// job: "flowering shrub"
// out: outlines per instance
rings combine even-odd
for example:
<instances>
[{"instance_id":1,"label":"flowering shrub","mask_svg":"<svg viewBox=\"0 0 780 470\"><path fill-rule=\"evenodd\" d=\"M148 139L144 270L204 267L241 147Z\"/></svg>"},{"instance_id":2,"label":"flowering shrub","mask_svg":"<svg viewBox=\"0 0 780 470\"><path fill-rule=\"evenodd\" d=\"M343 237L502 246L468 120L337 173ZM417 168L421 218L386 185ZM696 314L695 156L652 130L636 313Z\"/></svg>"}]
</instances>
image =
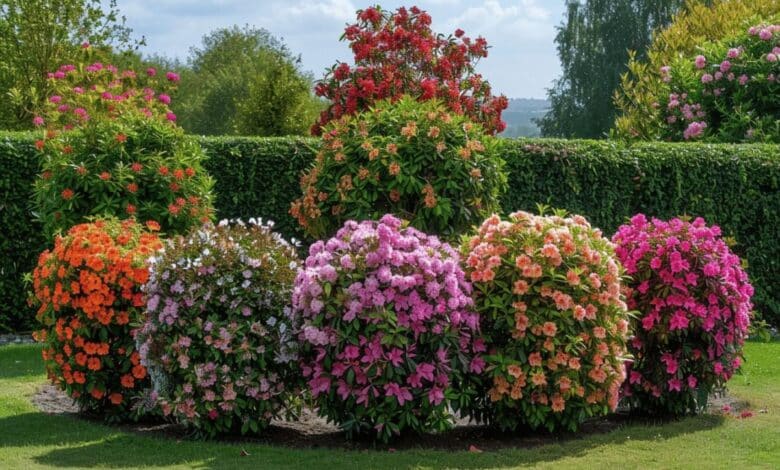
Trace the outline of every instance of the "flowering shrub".
<instances>
[{"instance_id":1,"label":"flowering shrub","mask_svg":"<svg viewBox=\"0 0 780 470\"><path fill-rule=\"evenodd\" d=\"M211 225L192 231L189 235L168 240L160 253L151 260L149 281L143 288L148 297L146 321L139 337L142 363L150 369L156 397L164 415L169 415L209 435L230 431L255 432L266 427L271 419L278 416L290 394L295 356L291 347L296 342L289 328L289 299L299 262L293 246L271 230L272 225L251 220L249 226L242 223Z\"/></svg>"},{"instance_id":2,"label":"flowering shrub","mask_svg":"<svg viewBox=\"0 0 780 470\"><path fill-rule=\"evenodd\" d=\"M134 216L140 220L155 220L167 232L181 232L210 218L212 210L210 200L211 180L201 166L203 153L198 143L184 135L183 131L174 125L175 117L168 107L171 98L166 92L170 85L158 92L151 88L158 73L152 68L140 75L130 70L120 71L114 66L96 63L86 66L65 65L50 75L53 92L42 115L34 117L36 126L47 126L43 139L35 143L42 155L42 173L35 187L35 200L38 215L48 235L64 230L90 216L104 215L122 218ZM179 77L169 71L165 83L174 84Z\"/></svg>"},{"instance_id":3,"label":"flowering shrub","mask_svg":"<svg viewBox=\"0 0 780 470\"><path fill-rule=\"evenodd\" d=\"M516 211L505 222L495 215L486 220L475 235L464 243L463 251L466 256L466 272L475 287L475 302L488 348L487 363L483 386L488 392L482 401L477 401L472 413L477 419L495 424L503 429L514 429L521 425L552 430L563 427L573 431L587 417L604 414L616 408L621 384L625 377L624 357L628 327L626 306L620 294L621 269L614 258L612 244L582 217L538 216Z\"/></svg>"},{"instance_id":4,"label":"flowering shrub","mask_svg":"<svg viewBox=\"0 0 780 470\"><path fill-rule=\"evenodd\" d=\"M369 109L375 102L384 99L397 99L402 95L409 95L421 101L438 98L454 113L465 114L472 120L481 124L484 132L492 134L503 131L507 125L501 120L502 111L508 107L506 96L493 96L489 83L474 71L476 62L488 54L488 45L484 38L470 39L460 28L448 37L431 31L431 16L418 8L398 8L394 14L377 7L371 7L357 12L357 23L346 26L342 39L348 41L354 56L354 66L344 63L335 64L315 88L315 94L332 102L311 129L314 134L319 135L327 123L344 115L349 115Z\"/></svg>"},{"instance_id":5,"label":"flowering shrub","mask_svg":"<svg viewBox=\"0 0 780 470\"><path fill-rule=\"evenodd\" d=\"M738 0L740 1L689 2L675 14L673 21L668 27L654 31L652 43L644 54L630 54L626 72L621 77L621 84L613 96L618 113L613 131L619 137L629 139L656 140L662 138L666 123L664 114L666 110L661 108L660 103L668 98L670 92L668 82L664 82L664 74L662 70L680 58L685 58L687 67L696 55L701 54L700 45L714 42L743 33L747 25L754 24L761 19L771 19L780 13L780 4L775 0ZM712 64L716 58L710 57Z\"/></svg>"},{"instance_id":6,"label":"flowering shrub","mask_svg":"<svg viewBox=\"0 0 780 470\"><path fill-rule=\"evenodd\" d=\"M648 222L644 214L633 216L630 223L620 227L612 240L617 244L616 253L633 279L627 290L628 306L642 313L633 323L634 336L629 345L634 358L624 390L631 405L647 411L682 414L703 409L712 390L726 382L740 366L743 346L749 324L753 290L737 257L720 237L720 229L716 226L708 227L700 217L689 223L676 218L667 222L656 219Z\"/></svg>"},{"instance_id":7,"label":"flowering shrub","mask_svg":"<svg viewBox=\"0 0 780 470\"><path fill-rule=\"evenodd\" d=\"M83 411L100 412L111 420L131 416L132 400L148 381L146 368L140 364L140 356L135 350L132 334L133 326L141 317L144 302L140 287L149 278L145 260L162 245L158 237L131 220L119 221L109 219L73 226L65 236L57 236L53 250L43 252L33 273L34 303L38 305L37 319L43 327L35 337L44 344L43 355L49 378L77 402Z\"/></svg>"},{"instance_id":8,"label":"flowering shrub","mask_svg":"<svg viewBox=\"0 0 780 470\"><path fill-rule=\"evenodd\" d=\"M459 408L470 399L468 391L459 389L466 373L481 373L484 361L478 354L484 351L484 344L478 337L478 316L472 312L471 285L464 279L457 253L447 245L412 228L402 228L401 220L386 214L379 222L349 222L330 240L313 243L303 269L297 276L293 293L293 313L301 349L301 369L321 415L337 423L350 434L370 432L385 441L407 429L417 432L445 429L451 425L450 406Z\"/></svg>"},{"instance_id":9,"label":"flowering shrub","mask_svg":"<svg viewBox=\"0 0 780 470\"><path fill-rule=\"evenodd\" d=\"M317 155L315 165L300 178L303 196L293 203L291 212L310 235L321 238L332 235L345 220L377 219L386 213L392 213L410 221L413 226L428 233L451 235L466 229L499 208L499 196L505 186L506 178L494 139L483 134L479 126L471 123L462 116L450 112L436 100L420 103L408 96L395 102L381 101L369 112L331 122L325 129L322 149Z\"/></svg>"},{"instance_id":10,"label":"flowering shrub","mask_svg":"<svg viewBox=\"0 0 780 470\"><path fill-rule=\"evenodd\" d=\"M780 30L780 24L752 26L745 34L724 40L703 45L698 55L679 59L661 68L662 80L668 84L668 98L661 100L660 106L663 112L664 137L670 140L684 140L703 139L726 142L755 141L780 142L780 128L778 124L778 110L780 106Z\"/></svg>"}]
</instances>

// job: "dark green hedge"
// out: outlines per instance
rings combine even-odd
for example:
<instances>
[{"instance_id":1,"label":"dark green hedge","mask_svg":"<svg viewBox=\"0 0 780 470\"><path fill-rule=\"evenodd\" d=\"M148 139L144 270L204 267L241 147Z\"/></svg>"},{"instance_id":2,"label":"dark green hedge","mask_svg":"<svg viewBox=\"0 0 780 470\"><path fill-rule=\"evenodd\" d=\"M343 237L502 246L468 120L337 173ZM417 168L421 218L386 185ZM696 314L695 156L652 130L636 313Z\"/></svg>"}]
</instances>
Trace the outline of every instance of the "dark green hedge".
<instances>
[{"instance_id":1,"label":"dark green hedge","mask_svg":"<svg viewBox=\"0 0 780 470\"><path fill-rule=\"evenodd\" d=\"M720 145L652 143L627 146L608 141L525 140L505 140L503 152L509 174L509 188L502 205L507 212L520 209L535 210L537 204L545 204L585 215L609 235L630 216L638 212L665 218L680 215L700 216L722 227L724 234L736 240L735 250L749 261L748 271L756 288L755 304L768 320L780 325L780 145ZM298 194L298 176L313 158L318 141L304 138L223 138L201 139L209 159L205 165L216 181L216 206L219 217L263 217L276 221L276 228L287 237L303 237L296 224L288 214L289 204ZM29 329L32 314L24 303L25 296L21 276L30 269L43 245L39 227L33 222L29 206L32 179L37 170L33 141L29 136L0 136L0 167L3 173L0 189L0 220L3 224L3 237L0 241L0 282L4 302L0 303L0 326Z\"/></svg>"}]
</instances>

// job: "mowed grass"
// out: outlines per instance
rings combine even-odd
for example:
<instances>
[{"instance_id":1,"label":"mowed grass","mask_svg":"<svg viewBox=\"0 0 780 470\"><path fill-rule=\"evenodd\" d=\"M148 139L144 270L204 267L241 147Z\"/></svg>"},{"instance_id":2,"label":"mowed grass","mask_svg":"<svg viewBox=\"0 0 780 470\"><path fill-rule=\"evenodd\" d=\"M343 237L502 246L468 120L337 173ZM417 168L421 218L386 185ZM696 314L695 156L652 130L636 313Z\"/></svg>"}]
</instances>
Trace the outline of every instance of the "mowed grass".
<instances>
[{"instance_id":1,"label":"mowed grass","mask_svg":"<svg viewBox=\"0 0 780 470\"><path fill-rule=\"evenodd\" d=\"M730 393L748 404L754 415L746 419L708 415L655 425L629 424L611 432L561 440L540 446L478 453L417 450L390 452L386 450L362 450L358 451L311 449L301 450L255 444L234 444L149 437L66 416L52 416L38 412L30 402L30 397L44 380L38 346L32 345L0 347L0 469L72 468L185 468L208 469L306 468L310 469L429 468L517 468L526 467L549 468L761 468L780 469L780 342L769 343L751 343L746 346L747 361L743 374L730 381Z\"/></svg>"}]
</instances>

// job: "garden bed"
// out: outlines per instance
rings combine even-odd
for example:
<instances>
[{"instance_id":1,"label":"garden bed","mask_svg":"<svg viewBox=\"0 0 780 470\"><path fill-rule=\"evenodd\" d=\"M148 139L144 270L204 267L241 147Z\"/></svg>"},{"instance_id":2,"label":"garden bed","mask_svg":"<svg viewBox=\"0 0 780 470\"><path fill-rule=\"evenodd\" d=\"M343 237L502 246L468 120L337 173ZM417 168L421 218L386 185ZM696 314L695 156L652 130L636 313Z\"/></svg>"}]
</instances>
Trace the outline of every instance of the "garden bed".
<instances>
[{"instance_id":1,"label":"garden bed","mask_svg":"<svg viewBox=\"0 0 780 470\"><path fill-rule=\"evenodd\" d=\"M508 448L528 448L608 433L630 424L659 424L659 420L631 415L624 411L586 421L578 433L563 433L553 434L542 431L521 430L513 433L507 433L471 422L466 419L459 419L453 429L442 433L404 436L388 445L376 444L369 440L358 440L348 441L338 427L328 422L309 409L304 409L299 419L291 421L275 420L263 434L256 436L223 436L218 441L236 443L258 443L293 448L325 448L359 450L380 447L391 451L407 449L426 449L460 451L468 449L474 452L498 450ZM78 414L78 408L68 396L53 385L44 383L30 399L35 407L47 414L65 415L77 419L92 421L93 418ZM148 421L141 423L125 424L118 426L121 430L152 437L160 437L178 440L191 438L191 433L183 426L162 421ZM738 418L750 405L727 393L723 393L711 398L708 408L710 414L730 414Z\"/></svg>"}]
</instances>

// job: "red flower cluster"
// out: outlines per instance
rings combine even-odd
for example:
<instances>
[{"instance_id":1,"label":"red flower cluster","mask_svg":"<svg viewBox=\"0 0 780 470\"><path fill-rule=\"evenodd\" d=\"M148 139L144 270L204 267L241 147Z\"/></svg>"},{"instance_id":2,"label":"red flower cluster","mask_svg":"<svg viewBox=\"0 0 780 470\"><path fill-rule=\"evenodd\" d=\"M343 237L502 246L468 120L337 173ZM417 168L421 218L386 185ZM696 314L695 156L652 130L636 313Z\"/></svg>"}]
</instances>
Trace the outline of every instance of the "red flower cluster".
<instances>
[{"instance_id":1,"label":"red flower cluster","mask_svg":"<svg viewBox=\"0 0 780 470\"><path fill-rule=\"evenodd\" d=\"M397 9L394 14L372 6L357 13L358 23L347 26L343 38L348 41L354 56L355 67L342 63L336 64L315 87L315 93L330 100L331 104L312 127L312 134L319 135L324 125L334 119L365 110L377 101L388 98L395 99L406 93L422 101L438 97L454 112L466 115L483 126L486 132L493 134L503 131L506 126L500 115L509 104L505 96L493 96L488 82L475 72L475 65L479 58L487 57L488 44L484 38L470 39L460 29L448 37L434 33L430 28L431 17L417 7Z\"/></svg>"},{"instance_id":2,"label":"red flower cluster","mask_svg":"<svg viewBox=\"0 0 780 470\"><path fill-rule=\"evenodd\" d=\"M138 322L145 303L139 288L149 277L145 260L162 245L156 235L146 231L133 221L99 220L93 223L76 225L65 236L56 238L54 250L42 253L33 274L34 286L34 301L38 306L37 318L43 328L34 336L44 344L43 356L50 379L61 387L85 410L105 412L107 417L126 417L130 407L130 398L144 385L147 373L135 349L130 324Z\"/></svg>"}]
</instances>

